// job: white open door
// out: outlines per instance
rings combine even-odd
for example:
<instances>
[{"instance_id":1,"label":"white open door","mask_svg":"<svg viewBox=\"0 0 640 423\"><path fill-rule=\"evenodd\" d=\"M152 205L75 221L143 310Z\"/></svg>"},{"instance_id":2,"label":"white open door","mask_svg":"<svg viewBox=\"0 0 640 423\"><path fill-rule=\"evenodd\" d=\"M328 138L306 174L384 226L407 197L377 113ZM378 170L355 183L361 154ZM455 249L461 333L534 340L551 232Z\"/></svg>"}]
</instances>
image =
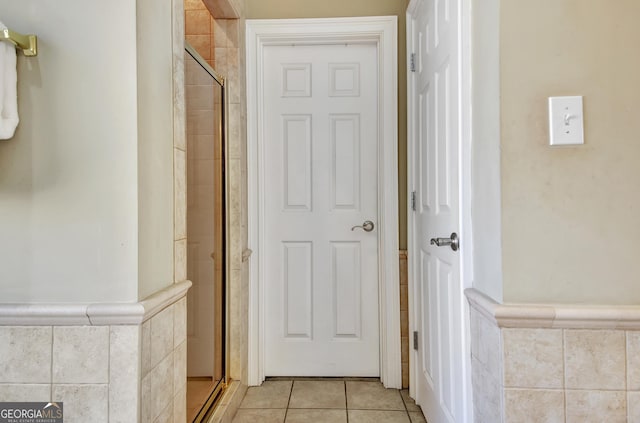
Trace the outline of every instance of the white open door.
<instances>
[{"instance_id":1,"label":"white open door","mask_svg":"<svg viewBox=\"0 0 640 423\"><path fill-rule=\"evenodd\" d=\"M464 248L464 238L461 234L461 187L460 172L462 136L461 78L461 0L413 0L409 6L408 19L408 49L412 55L413 69L408 80L410 116L409 120L411 143L409 156L410 186L413 190L414 200L410 218L411 313L412 328L418 341L412 353L411 391L430 423L469 422L467 379L466 315L461 272L461 254L458 243Z\"/></svg>"}]
</instances>

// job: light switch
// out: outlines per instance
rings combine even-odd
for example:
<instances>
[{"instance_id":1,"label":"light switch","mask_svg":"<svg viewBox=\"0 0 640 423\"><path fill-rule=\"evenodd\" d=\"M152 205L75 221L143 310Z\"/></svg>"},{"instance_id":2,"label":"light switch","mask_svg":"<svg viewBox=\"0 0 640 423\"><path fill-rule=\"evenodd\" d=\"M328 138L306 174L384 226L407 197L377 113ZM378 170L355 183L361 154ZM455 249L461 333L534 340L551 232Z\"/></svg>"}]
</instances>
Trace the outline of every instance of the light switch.
<instances>
[{"instance_id":1,"label":"light switch","mask_svg":"<svg viewBox=\"0 0 640 423\"><path fill-rule=\"evenodd\" d=\"M550 146L580 145L584 144L583 121L583 96L565 96L563 97L549 97L549 118Z\"/></svg>"}]
</instances>

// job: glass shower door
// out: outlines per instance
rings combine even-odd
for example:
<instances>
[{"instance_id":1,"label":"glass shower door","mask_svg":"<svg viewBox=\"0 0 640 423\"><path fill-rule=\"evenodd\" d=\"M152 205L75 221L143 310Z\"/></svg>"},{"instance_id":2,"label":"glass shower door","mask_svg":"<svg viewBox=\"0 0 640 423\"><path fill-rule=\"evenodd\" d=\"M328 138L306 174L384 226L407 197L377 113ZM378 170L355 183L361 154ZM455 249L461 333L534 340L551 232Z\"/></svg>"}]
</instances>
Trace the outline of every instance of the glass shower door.
<instances>
[{"instance_id":1,"label":"glass shower door","mask_svg":"<svg viewBox=\"0 0 640 423\"><path fill-rule=\"evenodd\" d=\"M187 128L187 277L193 284L187 295L187 406L188 422L199 422L204 418L224 386L225 366L225 242L224 139L224 80L188 45L185 54L185 84Z\"/></svg>"}]
</instances>

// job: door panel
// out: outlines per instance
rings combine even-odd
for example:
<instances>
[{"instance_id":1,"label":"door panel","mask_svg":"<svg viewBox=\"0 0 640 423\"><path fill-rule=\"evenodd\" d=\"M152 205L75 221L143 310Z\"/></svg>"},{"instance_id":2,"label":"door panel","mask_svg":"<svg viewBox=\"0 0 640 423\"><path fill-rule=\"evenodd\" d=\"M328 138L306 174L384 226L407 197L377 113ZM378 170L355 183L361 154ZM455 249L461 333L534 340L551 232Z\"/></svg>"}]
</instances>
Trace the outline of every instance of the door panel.
<instances>
[{"instance_id":1,"label":"door panel","mask_svg":"<svg viewBox=\"0 0 640 423\"><path fill-rule=\"evenodd\" d=\"M284 185L283 189L284 193L284 210L311 210L311 116L307 115L286 115L282 116L283 124L283 131L284 155L283 159L285 175L283 179Z\"/></svg>"},{"instance_id":2,"label":"door panel","mask_svg":"<svg viewBox=\"0 0 640 423\"><path fill-rule=\"evenodd\" d=\"M265 376L379 376L378 268L377 228L370 232L352 228L369 219L377 225L378 200L377 195L377 56L375 44L341 45L266 46L264 53L264 112L265 190L264 216L265 310Z\"/></svg>"},{"instance_id":3,"label":"door panel","mask_svg":"<svg viewBox=\"0 0 640 423\"><path fill-rule=\"evenodd\" d=\"M283 242L283 255L284 261L282 265L284 270L283 281L284 295L286 299L285 308L283 311L285 332L285 338L311 339L312 335L311 329L312 319L312 280L311 276L312 262L312 245L308 242Z\"/></svg>"},{"instance_id":4,"label":"door panel","mask_svg":"<svg viewBox=\"0 0 640 423\"><path fill-rule=\"evenodd\" d=\"M409 87L415 94L413 107L415 119L411 122L415 136L412 179L415 183L417 211L411 216L415 235L411 250L419 253L419 259L413 262L413 321L420 340L417 351L413 353L415 366L412 381L415 387L416 400L430 423L463 422L465 418L465 396L463 374L463 330L461 318L464 298L460 274L460 253L447 246L439 247L430 243L431 238L446 238L460 229L459 147L460 143L459 124L460 120L459 85L459 0L419 0L411 18L412 38L409 42L415 48L416 71L410 75Z\"/></svg>"},{"instance_id":5,"label":"door panel","mask_svg":"<svg viewBox=\"0 0 640 423\"><path fill-rule=\"evenodd\" d=\"M360 243L350 242L331 242L332 258L331 264L333 291L334 296L332 300L334 307L334 331L333 335L334 339L341 338L359 338L361 334L360 310L361 286L361 276Z\"/></svg>"},{"instance_id":6,"label":"door panel","mask_svg":"<svg viewBox=\"0 0 640 423\"><path fill-rule=\"evenodd\" d=\"M333 114L329 116L331 153L332 161L331 186L332 210L359 210L360 188L360 175L361 171L360 162L360 116L356 114L350 114L338 115Z\"/></svg>"}]
</instances>

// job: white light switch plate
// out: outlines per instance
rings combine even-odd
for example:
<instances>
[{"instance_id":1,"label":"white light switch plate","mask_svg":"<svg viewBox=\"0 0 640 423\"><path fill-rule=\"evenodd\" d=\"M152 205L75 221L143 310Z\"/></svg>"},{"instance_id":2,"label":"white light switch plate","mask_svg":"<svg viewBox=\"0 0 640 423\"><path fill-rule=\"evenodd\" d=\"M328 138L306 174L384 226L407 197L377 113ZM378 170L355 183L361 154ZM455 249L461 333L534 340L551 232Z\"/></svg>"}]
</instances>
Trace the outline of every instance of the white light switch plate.
<instances>
[{"instance_id":1,"label":"white light switch plate","mask_svg":"<svg viewBox=\"0 0 640 423\"><path fill-rule=\"evenodd\" d=\"M549 118L550 146L580 145L584 144L583 121L583 96L566 96L564 97L549 97Z\"/></svg>"}]
</instances>

